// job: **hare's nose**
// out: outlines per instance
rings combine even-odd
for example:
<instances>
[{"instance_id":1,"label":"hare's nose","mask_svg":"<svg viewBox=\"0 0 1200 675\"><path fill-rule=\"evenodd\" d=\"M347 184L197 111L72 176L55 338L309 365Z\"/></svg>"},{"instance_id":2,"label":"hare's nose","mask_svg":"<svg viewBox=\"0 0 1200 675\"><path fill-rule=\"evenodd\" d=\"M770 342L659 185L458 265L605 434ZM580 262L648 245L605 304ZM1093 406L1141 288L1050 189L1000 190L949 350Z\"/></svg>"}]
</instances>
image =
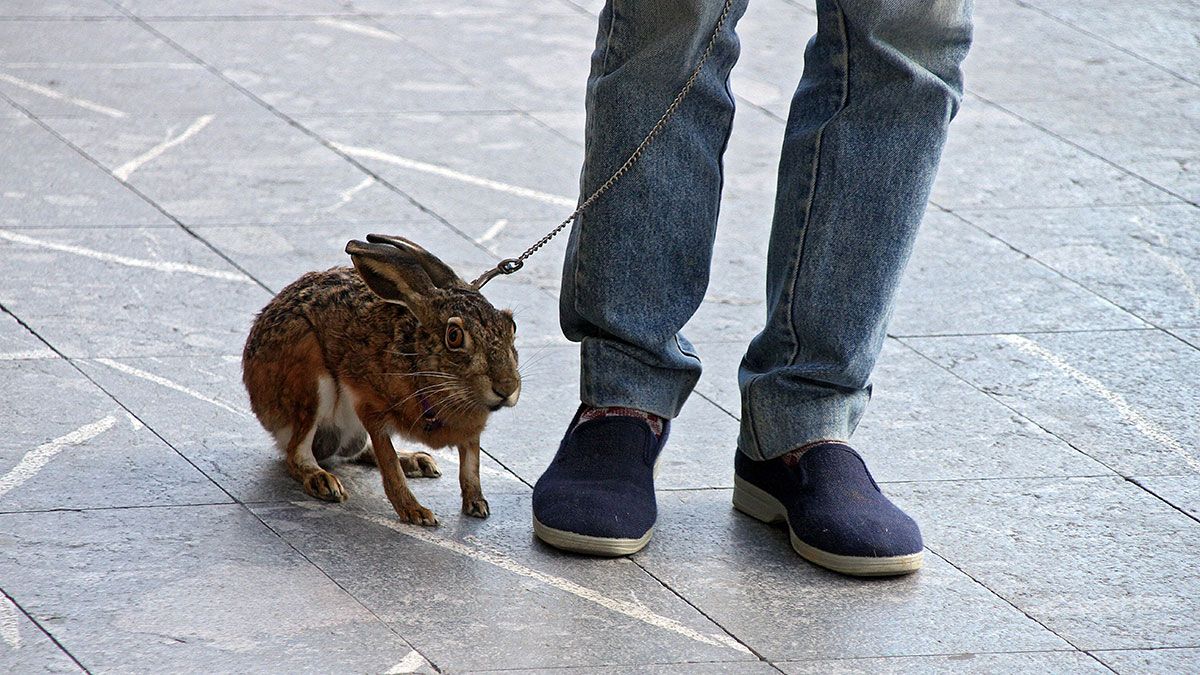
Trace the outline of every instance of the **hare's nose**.
<instances>
[{"instance_id":1,"label":"hare's nose","mask_svg":"<svg viewBox=\"0 0 1200 675\"><path fill-rule=\"evenodd\" d=\"M519 383L510 383L508 384L493 384L492 391L501 401L505 405L510 406L515 405L517 399L519 395L520 387Z\"/></svg>"}]
</instances>

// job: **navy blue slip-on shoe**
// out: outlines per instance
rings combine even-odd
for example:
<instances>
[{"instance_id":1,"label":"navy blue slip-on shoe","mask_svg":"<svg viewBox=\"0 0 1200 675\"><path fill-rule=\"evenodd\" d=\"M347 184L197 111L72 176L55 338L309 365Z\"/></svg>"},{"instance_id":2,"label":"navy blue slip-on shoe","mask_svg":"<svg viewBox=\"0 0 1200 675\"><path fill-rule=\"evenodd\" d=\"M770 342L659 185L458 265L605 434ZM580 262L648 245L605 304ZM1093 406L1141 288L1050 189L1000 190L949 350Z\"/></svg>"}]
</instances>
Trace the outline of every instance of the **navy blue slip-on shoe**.
<instances>
[{"instance_id":1,"label":"navy blue slip-on shoe","mask_svg":"<svg viewBox=\"0 0 1200 675\"><path fill-rule=\"evenodd\" d=\"M554 547L574 552L606 556L629 555L642 549L651 537L657 514L653 480L656 462L668 436L669 422L665 420L661 436L656 436L645 420L621 416L602 417L576 424L582 410L577 413L552 462L535 484L532 503L534 532L539 539Z\"/></svg>"},{"instance_id":2,"label":"navy blue slip-on shoe","mask_svg":"<svg viewBox=\"0 0 1200 675\"><path fill-rule=\"evenodd\" d=\"M793 548L804 558L820 566L845 574L860 576L883 576L905 574L918 570L923 564L923 542L917 523L882 494L861 457L847 445L834 442L816 444L801 453L764 461L753 461L738 451L735 461L733 504L739 511L767 523L787 523Z\"/></svg>"}]
</instances>

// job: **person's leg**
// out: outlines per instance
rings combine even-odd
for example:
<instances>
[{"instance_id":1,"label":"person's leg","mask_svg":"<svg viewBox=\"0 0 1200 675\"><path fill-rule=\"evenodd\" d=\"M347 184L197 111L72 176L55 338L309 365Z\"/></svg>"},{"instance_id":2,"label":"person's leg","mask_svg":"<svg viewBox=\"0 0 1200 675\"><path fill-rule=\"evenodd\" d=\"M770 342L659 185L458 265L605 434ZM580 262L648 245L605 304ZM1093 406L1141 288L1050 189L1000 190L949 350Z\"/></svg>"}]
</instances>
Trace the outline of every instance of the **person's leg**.
<instances>
[{"instance_id":1,"label":"person's leg","mask_svg":"<svg viewBox=\"0 0 1200 675\"><path fill-rule=\"evenodd\" d=\"M768 259L766 326L751 343L738 371L743 408L736 466L735 502L743 511L770 521L787 515L796 549L812 561L856 575L907 572L920 566L921 539L916 524L880 494L860 458L846 445L870 396L869 379L884 339L896 291L923 214L950 122L963 93L960 66L971 40L970 0L900 2L893 0L818 0L819 27L806 52L804 72L787 121Z\"/></svg>"},{"instance_id":2,"label":"person's leg","mask_svg":"<svg viewBox=\"0 0 1200 675\"><path fill-rule=\"evenodd\" d=\"M722 157L733 121L734 101L727 79L740 50L734 27L746 0L737 0L710 58L686 100L633 169L579 218L571 232L563 270L560 318L565 336L581 343L581 401L590 406L623 406L646 411L667 419L675 417L700 376L700 361L680 330L698 308L707 287L722 181ZM585 157L581 178L581 199L588 196L621 166L669 105L697 63L723 7L723 0L610 0L603 9L587 87Z\"/></svg>"},{"instance_id":3,"label":"person's leg","mask_svg":"<svg viewBox=\"0 0 1200 675\"><path fill-rule=\"evenodd\" d=\"M722 159L735 109L727 78L739 52L734 26L747 0L737 0L711 55L687 98L638 163L579 219L572 231L564 266L560 313L564 335L581 343L581 406L551 463L535 485L533 497L534 531L540 539L559 548L592 554L615 555L636 552L648 542L656 517L652 470L667 437L669 426L698 380L701 363L680 331L702 301L708 281L722 181ZM581 199L586 198L621 166L665 111L695 67L725 6L723 0L609 0L600 16L600 28L588 83L585 161L581 177Z\"/></svg>"}]
</instances>

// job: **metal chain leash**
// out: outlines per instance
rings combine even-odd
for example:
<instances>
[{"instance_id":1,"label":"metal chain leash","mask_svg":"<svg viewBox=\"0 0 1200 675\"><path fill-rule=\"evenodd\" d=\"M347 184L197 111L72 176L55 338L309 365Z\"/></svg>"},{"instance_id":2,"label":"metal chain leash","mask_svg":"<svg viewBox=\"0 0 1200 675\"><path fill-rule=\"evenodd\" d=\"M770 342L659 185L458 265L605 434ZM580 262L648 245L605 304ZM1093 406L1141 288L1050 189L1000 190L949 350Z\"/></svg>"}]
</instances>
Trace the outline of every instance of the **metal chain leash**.
<instances>
[{"instance_id":1,"label":"metal chain leash","mask_svg":"<svg viewBox=\"0 0 1200 675\"><path fill-rule=\"evenodd\" d=\"M502 260L493 268L486 271L470 284L477 291L496 276L513 274L522 268L525 261L572 223L590 206L621 179L638 161L675 113L692 89L704 66L714 50L718 38L732 10L733 0L725 0L723 8L705 48L687 80L659 119L623 164L602 184L593 192L561 223L517 257Z\"/></svg>"}]
</instances>

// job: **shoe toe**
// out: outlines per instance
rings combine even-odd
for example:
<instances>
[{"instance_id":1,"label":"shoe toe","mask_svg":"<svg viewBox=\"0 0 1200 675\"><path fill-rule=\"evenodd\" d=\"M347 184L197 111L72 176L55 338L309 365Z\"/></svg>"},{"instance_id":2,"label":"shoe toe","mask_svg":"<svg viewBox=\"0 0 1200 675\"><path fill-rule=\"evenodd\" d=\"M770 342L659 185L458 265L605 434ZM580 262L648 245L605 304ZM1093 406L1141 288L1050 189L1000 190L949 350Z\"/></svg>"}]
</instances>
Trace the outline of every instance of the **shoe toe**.
<instances>
[{"instance_id":1,"label":"shoe toe","mask_svg":"<svg viewBox=\"0 0 1200 675\"><path fill-rule=\"evenodd\" d=\"M548 485L545 480L539 482L533 496L533 515L544 527L593 537L619 539L636 539L642 537L653 527L657 516L652 491L648 500L641 494L633 493L623 484L607 485L602 482L589 482L571 481Z\"/></svg>"}]
</instances>

